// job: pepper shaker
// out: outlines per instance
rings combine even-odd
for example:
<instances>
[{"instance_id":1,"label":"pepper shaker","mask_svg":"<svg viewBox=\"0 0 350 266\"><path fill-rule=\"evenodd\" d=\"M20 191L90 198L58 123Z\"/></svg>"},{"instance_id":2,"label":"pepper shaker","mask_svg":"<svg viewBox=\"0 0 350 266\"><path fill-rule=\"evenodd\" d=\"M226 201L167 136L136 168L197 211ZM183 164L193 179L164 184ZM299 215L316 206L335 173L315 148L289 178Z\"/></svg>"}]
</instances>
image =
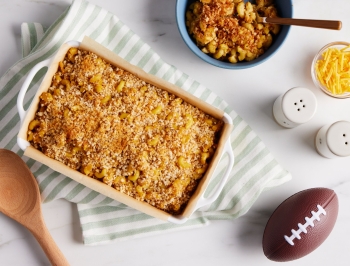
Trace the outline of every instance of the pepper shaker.
<instances>
[{"instance_id":1,"label":"pepper shaker","mask_svg":"<svg viewBox=\"0 0 350 266\"><path fill-rule=\"evenodd\" d=\"M350 156L350 121L339 121L330 125L326 125L321 128L317 133L315 139L315 146L318 153L323 156L327 158L333 158Z\"/></svg>"}]
</instances>

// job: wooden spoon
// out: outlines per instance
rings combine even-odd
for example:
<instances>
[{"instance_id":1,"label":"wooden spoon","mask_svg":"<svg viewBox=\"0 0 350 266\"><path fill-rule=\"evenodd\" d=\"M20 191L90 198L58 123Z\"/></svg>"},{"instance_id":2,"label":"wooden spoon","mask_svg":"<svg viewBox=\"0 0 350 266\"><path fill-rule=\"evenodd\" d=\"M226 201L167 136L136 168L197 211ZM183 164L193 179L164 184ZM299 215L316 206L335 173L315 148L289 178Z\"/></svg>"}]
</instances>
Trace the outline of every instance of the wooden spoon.
<instances>
[{"instance_id":1,"label":"wooden spoon","mask_svg":"<svg viewBox=\"0 0 350 266\"><path fill-rule=\"evenodd\" d=\"M307 27L322 28L326 29L339 30L342 28L342 22L340 21L326 20L319 20L301 19L283 18L277 17L273 18L263 17L258 17L258 22L263 23L279 24L286 25L304 26Z\"/></svg>"},{"instance_id":2,"label":"wooden spoon","mask_svg":"<svg viewBox=\"0 0 350 266\"><path fill-rule=\"evenodd\" d=\"M41 201L39 189L36 181L29 168L19 156L11 151L3 149L0 149L0 211L21 224L31 231L43 249L50 261L52 265L59 265L61 266L70 265L55 243L48 230L44 222L41 210Z\"/></svg>"}]
</instances>

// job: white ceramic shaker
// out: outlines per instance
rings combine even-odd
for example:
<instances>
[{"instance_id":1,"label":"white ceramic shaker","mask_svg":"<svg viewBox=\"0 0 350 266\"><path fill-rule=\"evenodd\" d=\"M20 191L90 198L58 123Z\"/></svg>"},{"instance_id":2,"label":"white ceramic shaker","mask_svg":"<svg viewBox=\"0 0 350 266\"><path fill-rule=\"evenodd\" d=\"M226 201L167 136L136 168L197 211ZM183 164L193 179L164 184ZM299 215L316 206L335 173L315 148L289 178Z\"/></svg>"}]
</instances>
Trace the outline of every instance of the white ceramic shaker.
<instances>
[{"instance_id":1,"label":"white ceramic shaker","mask_svg":"<svg viewBox=\"0 0 350 266\"><path fill-rule=\"evenodd\" d=\"M317 108L317 101L315 96L313 92L307 88L299 87L294 87L286 92L275 100L273 107L273 115L276 122L280 125L286 128L293 128L297 126L307 122L313 117L316 112Z\"/></svg>"},{"instance_id":2,"label":"white ceramic shaker","mask_svg":"<svg viewBox=\"0 0 350 266\"><path fill-rule=\"evenodd\" d=\"M330 125L326 125L321 128L316 135L315 140L315 147L319 154L327 158L331 158L342 157L350 156L350 121L339 121Z\"/></svg>"}]
</instances>

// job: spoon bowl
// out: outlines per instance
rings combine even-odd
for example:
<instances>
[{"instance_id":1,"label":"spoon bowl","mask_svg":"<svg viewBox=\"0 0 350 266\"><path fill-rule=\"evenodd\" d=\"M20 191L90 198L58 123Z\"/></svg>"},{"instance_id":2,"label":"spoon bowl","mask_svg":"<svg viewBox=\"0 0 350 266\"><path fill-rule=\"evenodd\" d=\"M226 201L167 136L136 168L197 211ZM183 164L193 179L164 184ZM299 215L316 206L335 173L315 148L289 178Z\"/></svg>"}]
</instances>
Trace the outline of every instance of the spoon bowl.
<instances>
[{"instance_id":1,"label":"spoon bowl","mask_svg":"<svg viewBox=\"0 0 350 266\"><path fill-rule=\"evenodd\" d=\"M14 220L18 222L30 230L41 246L48 257L52 265L70 265L67 261L55 243L48 230L44 222L41 209L41 203L40 192L36 180L28 167L20 157L11 151L3 149L0 149L0 211Z\"/></svg>"},{"instance_id":2,"label":"spoon bowl","mask_svg":"<svg viewBox=\"0 0 350 266\"><path fill-rule=\"evenodd\" d=\"M18 160L18 156L10 151L6 150L0 150L0 211L11 218L16 220L22 224L27 220L31 218L32 211L40 209L40 195L38 187L34 183L35 181L32 175L28 173L29 170L22 160Z\"/></svg>"}]
</instances>

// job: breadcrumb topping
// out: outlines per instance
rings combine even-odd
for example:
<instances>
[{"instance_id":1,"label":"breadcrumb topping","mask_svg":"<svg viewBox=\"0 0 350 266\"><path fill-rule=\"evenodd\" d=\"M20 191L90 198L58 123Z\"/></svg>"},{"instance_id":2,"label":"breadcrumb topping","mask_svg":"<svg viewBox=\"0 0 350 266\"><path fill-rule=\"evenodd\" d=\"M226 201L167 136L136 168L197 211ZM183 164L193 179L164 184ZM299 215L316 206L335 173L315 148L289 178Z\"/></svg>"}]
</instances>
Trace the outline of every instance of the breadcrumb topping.
<instances>
[{"instance_id":1,"label":"breadcrumb topping","mask_svg":"<svg viewBox=\"0 0 350 266\"><path fill-rule=\"evenodd\" d=\"M275 24L261 23L258 17L277 17L277 10L273 4L274 0L256 0L254 5L250 1L236 0L198 0L190 4L186 12L186 25L189 33L194 39L201 51L219 60L235 63L242 61L251 61L263 54L271 45L275 36L280 32L280 25Z\"/></svg>"},{"instance_id":2,"label":"breadcrumb topping","mask_svg":"<svg viewBox=\"0 0 350 266\"><path fill-rule=\"evenodd\" d=\"M92 178L100 180L115 189L140 201L144 201L157 208L173 214L180 213L186 205L197 186L199 181L205 173L211 158L215 151L223 122L214 118L172 94L142 80L129 72L108 63L94 53L72 47L67 53L63 61L59 63L58 69L47 92L41 93L39 106L34 119L30 122L28 130L28 139L33 146L49 157L59 161L76 170Z\"/></svg>"}]
</instances>

